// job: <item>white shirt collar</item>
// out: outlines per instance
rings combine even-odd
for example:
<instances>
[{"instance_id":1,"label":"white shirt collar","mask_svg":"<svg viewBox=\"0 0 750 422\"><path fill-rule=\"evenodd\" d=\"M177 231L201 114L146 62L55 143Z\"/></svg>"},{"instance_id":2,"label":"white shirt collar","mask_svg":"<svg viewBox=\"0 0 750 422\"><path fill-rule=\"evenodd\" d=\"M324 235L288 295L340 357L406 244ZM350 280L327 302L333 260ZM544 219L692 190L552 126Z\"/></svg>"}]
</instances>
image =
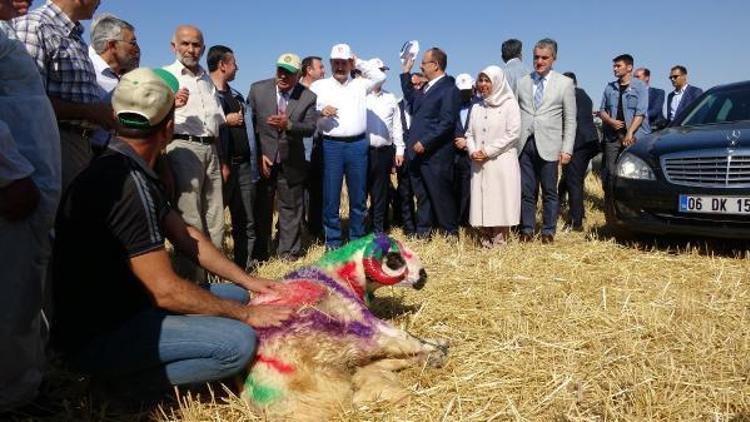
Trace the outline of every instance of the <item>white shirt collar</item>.
<instances>
[{"instance_id":1,"label":"white shirt collar","mask_svg":"<svg viewBox=\"0 0 750 422\"><path fill-rule=\"evenodd\" d=\"M108 76L114 76L114 73L106 61L96 52L92 46L89 46L88 49L89 56L91 60L97 74L104 74ZM109 72L105 73L108 69Z\"/></svg>"},{"instance_id":2,"label":"white shirt collar","mask_svg":"<svg viewBox=\"0 0 750 422\"><path fill-rule=\"evenodd\" d=\"M688 84L686 84L679 90L675 89L674 92L677 96L678 95L684 94L685 91L688 86Z\"/></svg>"},{"instance_id":3,"label":"white shirt collar","mask_svg":"<svg viewBox=\"0 0 750 422\"><path fill-rule=\"evenodd\" d=\"M426 85L424 89L424 92L426 92L440 80L447 75L445 74L443 74L429 81Z\"/></svg>"},{"instance_id":4,"label":"white shirt collar","mask_svg":"<svg viewBox=\"0 0 750 422\"><path fill-rule=\"evenodd\" d=\"M182 75L189 75L197 78L202 76L206 74L204 69L198 64L198 72L195 74L182 63L178 60L176 60L172 65L168 66L173 69L177 72Z\"/></svg>"}]
</instances>

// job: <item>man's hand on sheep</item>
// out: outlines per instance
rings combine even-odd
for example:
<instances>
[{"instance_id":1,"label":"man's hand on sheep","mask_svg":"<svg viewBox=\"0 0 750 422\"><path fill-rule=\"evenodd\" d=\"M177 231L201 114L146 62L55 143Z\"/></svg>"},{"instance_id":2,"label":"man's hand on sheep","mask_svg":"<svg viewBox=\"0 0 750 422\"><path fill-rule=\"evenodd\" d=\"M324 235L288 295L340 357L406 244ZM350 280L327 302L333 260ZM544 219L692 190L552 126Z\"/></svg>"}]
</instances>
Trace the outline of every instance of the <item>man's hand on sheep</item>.
<instances>
[{"instance_id":1,"label":"man's hand on sheep","mask_svg":"<svg viewBox=\"0 0 750 422\"><path fill-rule=\"evenodd\" d=\"M270 305L252 305L247 307L247 310L244 321L249 325L253 327L261 327L280 326L283 322L287 320L294 314L295 310L294 308L288 306Z\"/></svg>"},{"instance_id":2,"label":"man's hand on sheep","mask_svg":"<svg viewBox=\"0 0 750 422\"><path fill-rule=\"evenodd\" d=\"M255 293L264 294L278 292L282 292L282 284L276 281L269 279L257 277L253 277L246 285L247 289Z\"/></svg>"}]
</instances>

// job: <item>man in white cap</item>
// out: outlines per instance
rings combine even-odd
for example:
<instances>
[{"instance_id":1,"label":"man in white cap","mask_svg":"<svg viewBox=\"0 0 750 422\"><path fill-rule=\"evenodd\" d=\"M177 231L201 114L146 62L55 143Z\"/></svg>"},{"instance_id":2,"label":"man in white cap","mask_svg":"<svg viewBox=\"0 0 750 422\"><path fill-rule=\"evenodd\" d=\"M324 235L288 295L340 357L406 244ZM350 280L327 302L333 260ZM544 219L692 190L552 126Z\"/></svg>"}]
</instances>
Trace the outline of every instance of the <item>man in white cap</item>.
<instances>
[{"instance_id":1,"label":"man in white cap","mask_svg":"<svg viewBox=\"0 0 750 422\"><path fill-rule=\"evenodd\" d=\"M456 87L460 90L461 101L459 111L459 118L456 125L454 144L456 148L456 155L454 163L454 171L455 189L454 194L457 202L458 222L461 226L468 227L469 223L470 190L471 174L471 161L466 148L466 140L464 136L469 124L470 112L472 106L477 100L474 91L474 85L475 81L471 75L467 73L461 73L456 78Z\"/></svg>"},{"instance_id":2,"label":"man in white cap","mask_svg":"<svg viewBox=\"0 0 750 422\"><path fill-rule=\"evenodd\" d=\"M396 156L403 157L405 148L399 108L397 98L391 93L382 89L382 81L372 91L367 97L367 135L369 142L369 155L368 188L370 199L370 213L372 221L372 231L377 232L384 232L386 228L387 210L390 181L390 175L393 171ZM378 57L369 61L372 67L376 67L384 72L389 69Z\"/></svg>"},{"instance_id":3,"label":"man in white cap","mask_svg":"<svg viewBox=\"0 0 750 422\"><path fill-rule=\"evenodd\" d=\"M385 74L379 69L368 62L358 59L347 44L338 44L332 47L330 58L332 77L314 82L310 89L317 94L317 107L322 116L317 125L323 138L324 174L323 189L325 245L327 249L338 248L342 243L341 224L339 214L341 191L345 174L349 201L350 241L364 236L366 211L368 140L366 136L367 122L367 94L385 80ZM351 70L356 68L361 71L363 77L350 79Z\"/></svg>"},{"instance_id":4,"label":"man in white cap","mask_svg":"<svg viewBox=\"0 0 750 422\"><path fill-rule=\"evenodd\" d=\"M265 261L270 257L271 252L274 199L278 198L278 256L283 259L292 260L302 257L301 235L304 210L304 185L307 179L307 163L305 157L304 137L314 133L318 116L316 109L316 95L298 82L301 66L301 59L293 53L284 53L275 62L275 77L253 83L247 98L252 111L252 118L260 148L260 160L261 178L259 182L255 213L257 224L257 239L254 253L256 260Z\"/></svg>"},{"instance_id":5,"label":"man in white cap","mask_svg":"<svg viewBox=\"0 0 750 422\"><path fill-rule=\"evenodd\" d=\"M287 307L247 305L249 292L275 292L276 282L252 277L222 255L202 231L188 225L169 204L154 168L157 158L172 139L174 125L175 95L179 81L163 69L139 68L123 76L113 94L112 105L119 122L118 135L104 152L73 182L61 204L56 224L55 255L53 271L56 317L52 335L53 344L71 366L109 383L115 393L146 395L159 392L171 385L191 385L227 378L246 368L253 356L256 344L254 327L277 325L293 312ZM213 284L202 288L174 273L164 244L166 239L177 249L213 273L234 283Z\"/></svg>"}]
</instances>

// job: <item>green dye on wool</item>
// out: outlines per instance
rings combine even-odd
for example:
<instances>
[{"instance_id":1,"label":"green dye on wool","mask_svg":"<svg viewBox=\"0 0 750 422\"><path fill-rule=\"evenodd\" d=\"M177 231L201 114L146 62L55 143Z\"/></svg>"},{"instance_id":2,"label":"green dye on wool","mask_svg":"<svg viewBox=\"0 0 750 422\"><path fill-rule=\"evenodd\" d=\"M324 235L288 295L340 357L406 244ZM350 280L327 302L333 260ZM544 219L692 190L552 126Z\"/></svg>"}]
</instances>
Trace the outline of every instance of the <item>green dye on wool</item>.
<instances>
[{"instance_id":1,"label":"green dye on wool","mask_svg":"<svg viewBox=\"0 0 750 422\"><path fill-rule=\"evenodd\" d=\"M267 405L279 399L282 395L281 391L278 389L258 384L252 376L249 376L245 382L245 392L251 397L253 401L260 405Z\"/></svg>"},{"instance_id":2,"label":"green dye on wool","mask_svg":"<svg viewBox=\"0 0 750 422\"><path fill-rule=\"evenodd\" d=\"M324 255L317 261L316 266L327 268L339 266L351 261L354 254L365 246L373 241L375 234L371 234L350 242L338 249L329 252Z\"/></svg>"}]
</instances>

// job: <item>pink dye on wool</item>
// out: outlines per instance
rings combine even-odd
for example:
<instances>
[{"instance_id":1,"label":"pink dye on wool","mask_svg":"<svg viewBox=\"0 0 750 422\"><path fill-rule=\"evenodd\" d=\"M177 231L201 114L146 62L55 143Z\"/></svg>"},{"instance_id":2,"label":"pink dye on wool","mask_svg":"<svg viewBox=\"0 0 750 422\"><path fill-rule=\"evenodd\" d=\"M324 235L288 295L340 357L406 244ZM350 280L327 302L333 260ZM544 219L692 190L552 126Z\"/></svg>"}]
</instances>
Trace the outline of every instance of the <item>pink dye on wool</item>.
<instances>
[{"instance_id":1,"label":"pink dye on wool","mask_svg":"<svg viewBox=\"0 0 750 422\"><path fill-rule=\"evenodd\" d=\"M260 295L253 299L251 304L257 305L261 304L272 305L307 306L311 306L317 304L326 292L326 288L319 283L308 280L292 280L285 283L279 287L277 291Z\"/></svg>"}]
</instances>

